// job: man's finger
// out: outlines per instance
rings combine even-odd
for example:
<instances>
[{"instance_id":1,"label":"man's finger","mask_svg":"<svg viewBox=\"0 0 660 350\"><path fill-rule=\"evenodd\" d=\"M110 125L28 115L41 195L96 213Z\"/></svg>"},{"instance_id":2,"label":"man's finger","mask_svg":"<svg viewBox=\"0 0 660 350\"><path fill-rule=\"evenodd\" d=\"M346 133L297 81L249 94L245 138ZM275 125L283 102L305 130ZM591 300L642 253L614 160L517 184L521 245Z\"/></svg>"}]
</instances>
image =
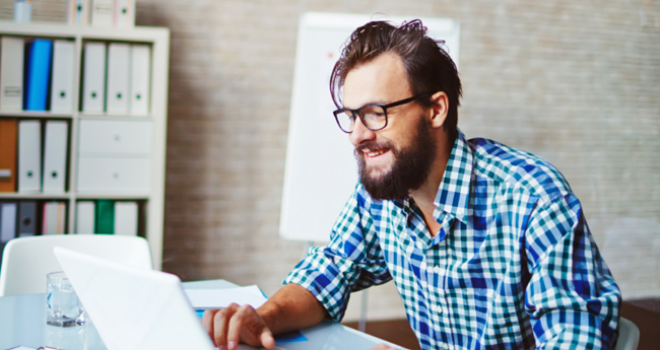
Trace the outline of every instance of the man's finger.
<instances>
[{"instance_id":1,"label":"man's finger","mask_svg":"<svg viewBox=\"0 0 660 350\"><path fill-rule=\"evenodd\" d=\"M261 334L260 339L263 347L267 349L269 349L273 348L275 344L274 339L274 338L271 331L266 327L265 326Z\"/></svg>"},{"instance_id":2,"label":"man's finger","mask_svg":"<svg viewBox=\"0 0 660 350\"><path fill-rule=\"evenodd\" d=\"M214 334L213 323L213 319L218 310L205 310L203 314L202 321L203 326L209 335L213 342L214 340Z\"/></svg>"},{"instance_id":3,"label":"man's finger","mask_svg":"<svg viewBox=\"0 0 660 350\"><path fill-rule=\"evenodd\" d=\"M229 321L236 311L239 305L235 304L231 304L226 308L222 309L215 315L213 324L214 328L214 337L215 345L218 347L227 346L227 329L229 325Z\"/></svg>"},{"instance_id":4,"label":"man's finger","mask_svg":"<svg viewBox=\"0 0 660 350\"><path fill-rule=\"evenodd\" d=\"M243 323L250 321L246 318L250 317L249 313L252 306L245 305L238 308L233 316L229 322L227 334L227 344L229 350L236 350L241 339L241 332L244 328L245 324ZM257 338L256 333L252 338Z\"/></svg>"}]
</instances>

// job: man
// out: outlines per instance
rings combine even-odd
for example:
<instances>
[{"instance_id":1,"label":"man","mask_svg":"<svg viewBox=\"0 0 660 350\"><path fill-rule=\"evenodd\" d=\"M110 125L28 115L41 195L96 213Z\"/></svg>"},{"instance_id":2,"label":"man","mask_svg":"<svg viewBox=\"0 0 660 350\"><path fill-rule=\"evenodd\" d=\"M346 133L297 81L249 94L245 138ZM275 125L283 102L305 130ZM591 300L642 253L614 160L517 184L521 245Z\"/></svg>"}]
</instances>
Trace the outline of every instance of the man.
<instances>
[{"instance_id":1,"label":"man","mask_svg":"<svg viewBox=\"0 0 660 350\"><path fill-rule=\"evenodd\" d=\"M285 286L258 310L238 305L205 313L202 321L217 345L235 349L239 341L268 348L274 345L272 334L313 326L325 318L341 321L351 292L393 279L404 303L410 323L423 349L488 349L613 348L617 337L620 293L591 236L580 203L561 174L552 165L531 154L485 139L467 140L456 126L461 84L453 61L434 41L425 35L426 30L418 20L394 27L384 22L372 22L355 30L334 69L331 80L331 92L336 104L345 106L334 113L340 128L349 135L359 164L360 182L334 225L328 246L311 248L307 257L286 277Z\"/></svg>"}]
</instances>

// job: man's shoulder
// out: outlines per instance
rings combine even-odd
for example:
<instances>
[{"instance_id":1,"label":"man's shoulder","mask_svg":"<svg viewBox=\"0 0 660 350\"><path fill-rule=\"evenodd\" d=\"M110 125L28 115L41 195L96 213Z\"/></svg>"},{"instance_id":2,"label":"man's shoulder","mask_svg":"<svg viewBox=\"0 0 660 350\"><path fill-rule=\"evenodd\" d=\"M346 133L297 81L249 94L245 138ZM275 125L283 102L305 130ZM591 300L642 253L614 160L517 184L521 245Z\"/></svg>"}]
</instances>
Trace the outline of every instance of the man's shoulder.
<instances>
[{"instance_id":1,"label":"man's shoulder","mask_svg":"<svg viewBox=\"0 0 660 350\"><path fill-rule=\"evenodd\" d=\"M473 171L476 179L498 186L505 186L509 188L516 188L532 195L550 200L572 193L570 186L562 174L556 167L546 160L529 152L513 148L496 141L483 138L474 138L467 141L473 153L474 157Z\"/></svg>"}]
</instances>

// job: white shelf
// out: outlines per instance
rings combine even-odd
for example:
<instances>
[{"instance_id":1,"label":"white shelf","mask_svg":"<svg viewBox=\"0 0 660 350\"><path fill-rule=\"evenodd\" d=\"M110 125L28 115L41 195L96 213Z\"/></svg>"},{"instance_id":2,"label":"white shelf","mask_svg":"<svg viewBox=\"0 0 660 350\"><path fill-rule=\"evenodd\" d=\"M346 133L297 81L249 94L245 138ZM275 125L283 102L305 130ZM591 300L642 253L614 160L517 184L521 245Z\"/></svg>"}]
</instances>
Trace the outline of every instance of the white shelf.
<instances>
[{"instance_id":1,"label":"white shelf","mask_svg":"<svg viewBox=\"0 0 660 350\"><path fill-rule=\"evenodd\" d=\"M14 193L0 193L0 199L33 200L66 200L69 204L67 227L67 232L73 232L73 226L76 221L75 201L101 199L147 201L146 210L146 222L140 225L146 227L145 235L150 245L154 269L161 269L163 234L166 138L170 32L167 28L146 27L124 28L79 26L55 23L16 23L12 21L0 21L0 36L9 35L31 38L69 39L75 42L76 50L74 82L81 82L81 74L83 47L85 41L99 41L147 44L151 46L150 115L141 117L125 115L85 115L78 110L81 88L77 83L74 91L73 112L66 114L24 111L12 112L0 112L0 118L53 119L70 119L68 179L69 193L59 194L38 193L34 194ZM151 121L151 144L150 162L151 174L149 193L76 193L76 187L79 122L82 120L139 121Z\"/></svg>"}]
</instances>

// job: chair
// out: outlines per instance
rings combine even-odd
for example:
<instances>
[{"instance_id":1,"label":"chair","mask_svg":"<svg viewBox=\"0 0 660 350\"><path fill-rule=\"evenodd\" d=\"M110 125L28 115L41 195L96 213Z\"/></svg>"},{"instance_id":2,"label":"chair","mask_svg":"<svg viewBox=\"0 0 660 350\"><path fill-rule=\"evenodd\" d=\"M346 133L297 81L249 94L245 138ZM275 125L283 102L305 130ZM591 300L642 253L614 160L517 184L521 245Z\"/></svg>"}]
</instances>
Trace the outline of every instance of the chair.
<instances>
[{"instance_id":1,"label":"chair","mask_svg":"<svg viewBox=\"0 0 660 350\"><path fill-rule=\"evenodd\" d=\"M637 326L632 322L620 316L619 327L619 337L616 345L614 350L636 350L638 347L640 335L640 332Z\"/></svg>"},{"instance_id":2,"label":"chair","mask_svg":"<svg viewBox=\"0 0 660 350\"><path fill-rule=\"evenodd\" d=\"M46 293L46 277L48 273L62 270L53 253L53 249L58 246L95 256L134 267L148 269L152 268L151 256L148 243L144 238L131 236L97 235L49 235L18 238L9 241L5 247L0 272L0 296L41 293Z\"/></svg>"}]
</instances>

